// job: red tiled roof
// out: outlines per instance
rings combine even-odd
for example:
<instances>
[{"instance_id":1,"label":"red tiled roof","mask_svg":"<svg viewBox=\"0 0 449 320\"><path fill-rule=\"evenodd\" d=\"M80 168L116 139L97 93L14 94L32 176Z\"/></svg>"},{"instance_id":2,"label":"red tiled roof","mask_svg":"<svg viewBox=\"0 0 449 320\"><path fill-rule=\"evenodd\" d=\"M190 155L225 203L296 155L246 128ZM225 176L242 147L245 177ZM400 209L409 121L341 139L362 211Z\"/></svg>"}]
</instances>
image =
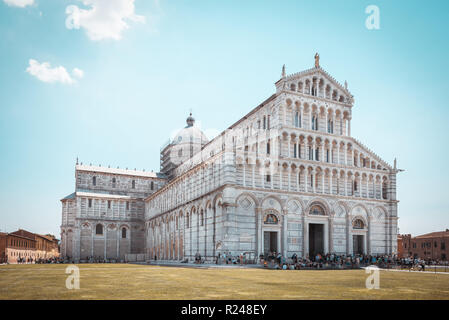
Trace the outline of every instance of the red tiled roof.
<instances>
[{"instance_id":1,"label":"red tiled roof","mask_svg":"<svg viewBox=\"0 0 449 320\"><path fill-rule=\"evenodd\" d=\"M421 235L414 237L415 239L430 238L449 237L449 230L445 230L447 231L442 231L434 232L422 235Z\"/></svg>"}]
</instances>

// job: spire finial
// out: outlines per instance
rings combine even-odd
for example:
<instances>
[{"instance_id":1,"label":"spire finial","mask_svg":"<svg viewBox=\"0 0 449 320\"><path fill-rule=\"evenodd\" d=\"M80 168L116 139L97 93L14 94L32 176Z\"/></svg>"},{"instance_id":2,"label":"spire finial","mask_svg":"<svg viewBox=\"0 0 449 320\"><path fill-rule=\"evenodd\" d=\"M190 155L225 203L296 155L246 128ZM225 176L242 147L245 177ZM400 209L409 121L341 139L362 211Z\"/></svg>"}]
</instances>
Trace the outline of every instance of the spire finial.
<instances>
[{"instance_id":1,"label":"spire finial","mask_svg":"<svg viewBox=\"0 0 449 320\"><path fill-rule=\"evenodd\" d=\"M80 164L79 163L78 160L78 156L76 159L76 165Z\"/></svg>"},{"instance_id":2,"label":"spire finial","mask_svg":"<svg viewBox=\"0 0 449 320\"><path fill-rule=\"evenodd\" d=\"M285 63L282 68L282 73L281 77L284 78L286 76L285 65Z\"/></svg>"},{"instance_id":3,"label":"spire finial","mask_svg":"<svg viewBox=\"0 0 449 320\"><path fill-rule=\"evenodd\" d=\"M319 62L320 57L318 53L316 53L314 57L315 59L315 68L319 68L320 67Z\"/></svg>"},{"instance_id":4,"label":"spire finial","mask_svg":"<svg viewBox=\"0 0 449 320\"><path fill-rule=\"evenodd\" d=\"M345 81L344 85L346 90L348 89L348 84L346 80Z\"/></svg>"}]
</instances>

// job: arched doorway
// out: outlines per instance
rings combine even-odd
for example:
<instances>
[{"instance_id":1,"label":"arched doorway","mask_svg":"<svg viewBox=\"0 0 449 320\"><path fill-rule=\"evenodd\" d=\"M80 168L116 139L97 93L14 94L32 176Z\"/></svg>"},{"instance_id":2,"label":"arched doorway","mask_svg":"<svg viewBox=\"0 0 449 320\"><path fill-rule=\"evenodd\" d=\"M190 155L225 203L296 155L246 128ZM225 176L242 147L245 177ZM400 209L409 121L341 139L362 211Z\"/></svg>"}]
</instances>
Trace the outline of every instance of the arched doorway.
<instances>
[{"instance_id":1,"label":"arched doorway","mask_svg":"<svg viewBox=\"0 0 449 320\"><path fill-rule=\"evenodd\" d=\"M328 229L327 216L324 208L321 204L315 203L310 206L309 212L308 223L308 248L309 256L312 258L319 254L322 255L327 253L327 227Z\"/></svg>"},{"instance_id":2,"label":"arched doorway","mask_svg":"<svg viewBox=\"0 0 449 320\"><path fill-rule=\"evenodd\" d=\"M367 230L365 222L360 218L355 218L352 222L352 232L353 250L353 254L358 254L362 255L362 254L366 253L366 230Z\"/></svg>"},{"instance_id":3,"label":"arched doorway","mask_svg":"<svg viewBox=\"0 0 449 320\"><path fill-rule=\"evenodd\" d=\"M264 255L272 253L280 253L280 221L279 214L276 210L270 209L265 212L263 219L263 251Z\"/></svg>"}]
</instances>

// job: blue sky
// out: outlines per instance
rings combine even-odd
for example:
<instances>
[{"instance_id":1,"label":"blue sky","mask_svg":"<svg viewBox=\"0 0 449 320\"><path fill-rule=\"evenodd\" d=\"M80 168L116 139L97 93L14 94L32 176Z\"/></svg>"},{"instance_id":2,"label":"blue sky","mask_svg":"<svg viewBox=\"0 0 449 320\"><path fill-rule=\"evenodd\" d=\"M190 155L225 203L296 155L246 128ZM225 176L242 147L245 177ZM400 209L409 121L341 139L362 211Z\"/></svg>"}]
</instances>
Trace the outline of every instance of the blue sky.
<instances>
[{"instance_id":1,"label":"blue sky","mask_svg":"<svg viewBox=\"0 0 449 320\"><path fill-rule=\"evenodd\" d=\"M448 76L449 2L357 0L335 1L205 1L135 0L135 7L123 6L123 20L128 27L122 29L121 21L109 21L107 13L117 9L99 0L88 0L87 5L77 0L0 0L0 168L0 230L12 231L20 227L34 232L59 234L61 207L59 200L74 191L74 168L76 157L87 163L153 170L159 170L159 148L174 131L184 125L190 108L203 129L223 130L273 93L284 63L290 74L312 67L315 51L320 53L322 67L342 83L346 80L355 98L351 133L390 164L396 156L400 168L406 170L398 175L399 222L400 232L418 234L449 228L449 174L445 167L448 157ZM66 8L74 4L82 14L97 6L96 21L88 18L75 21L79 29L67 28ZM367 5L377 5L380 10L380 30L368 30L365 26ZM64 67L39 79L38 73L59 66ZM112 0L108 3L133 4L130 0ZM36 60L38 69L30 69L30 59Z\"/></svg>"}]
</instances>

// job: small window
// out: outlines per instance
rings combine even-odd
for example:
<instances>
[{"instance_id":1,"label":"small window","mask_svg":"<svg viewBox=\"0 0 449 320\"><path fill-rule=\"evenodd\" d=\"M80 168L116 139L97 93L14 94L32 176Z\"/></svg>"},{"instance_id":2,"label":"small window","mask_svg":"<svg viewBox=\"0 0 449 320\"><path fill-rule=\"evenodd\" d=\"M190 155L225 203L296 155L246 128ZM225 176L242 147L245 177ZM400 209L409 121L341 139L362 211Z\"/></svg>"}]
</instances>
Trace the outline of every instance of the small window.
<instances>
[{"instance_id":1,"label":"small window","mask_svg":"<svg viewBox=\"0 0 449 320\"><path fill-rule=\"evenodd\" d=\"M127 238L127 229L123 227L122 230L122 237L123 239Z\"/></svg>"},{"instance_id":2,"label":"small window","mask_svg":"<svg viewBox=\"0 0 449 320\"><path fill-rule=\"evenodd\" d=\"M155 182L151 181L151 190L154 190L154 183Z\"/></svg>"},{"instance_id":3,"label":"small window","mask_svg":"<svg viewBox=\"0 0 449 320\"><path fill-rule=\"evenodd\" d=\"M295 122L295 127L299 127L299 113L297 112L295 113L294 124Z\"/></svg>"},{"instance_id":4,"label":"small window","mask_svg":"<svg viewBox=\"0 0 449 320\"><path fill-rule=\"evenodd\" d=\"M91 208L92 206L92 199L88 199L88 207Z\"/></svg>"},{"instance_id":5,"label":"small window","mask_svg":"<svg viewBox=\"0 0 449 320\"><path fill-rule=\"evenodd\" d=\"M132 180L132 189L135 189L135 180Z\"/></svg>"},{"instance_id":6,"label":"small window","mask_svg":"<svg viewBox=\"0 0 449 320\"><path fill-rule=\"evenodd\" d=\"M270 154L270 142L267 142L267 147L266 145L267 153L268 154Z\"/></svg>"},{"instance_id":7,"label":"small window","mask_svg":"<svg viewBox=\"0 0 449 320\"><path fill-rule=\"evenodd\" d=\"M382 183L382 197L383 199L387 199L387 185L384 181L384 183Z\"/></svg>"},{"instance_id":8,"label":"small window","mask_svg":"<svg viewBox=\"0 0 449 320\"><path fill-rule=\"evenodd\" d=\"M108 209L111 209L111 200L108 200Z\"/></svg>"},{"instance_id":9,"label":"small window","mask_svg":"<svg viewBox=\"0 0 449 320\"><path fill-rule=\"evenodd\" d=\"M445 250L445 242L441 242L441 249L444 250Z\"/></svg>"},{"instance_id":10,"label":"small window","mask_svg":"<svg viewBox=\"0 0 449 320\"><path fill-rule=\"evenodd\" d=\"M333 120L328 120L328 133L333 133Z\"/></svg>"},{"instance_id":11,"label":"small window","mask_svg":"<svg viewBox=\"0 0 449 320\"><path fill-rule=\"evenodd\" d=\"M266 116L264 116L263 119L263 129L266 129Z\"/></svg>"},{"instance_id":12,"label":"small window","mask_svg":"<svg viewBox=\"0 0 449 320\"><path fill-rule=\"evenodd\" d=\"M318 131L318 117L315 115L313 115L312 118L312 130Z\"/></svg>"},{"instance_id":13,"label":"small window","mask_svg":"<svg viewBox=\"0 0 449 320\"><path fill-rule=\"evenodd\" d=\"M204 216L203 212L201 212L200 217L200 225L203 226L204 226Z\"/></svg>"},{"instance_id":14,"label":"small window","mask_svg":"<svg viewBox=\"0 0 449 320\"><path fill-rule=\"evenodd\" d=\"M271 182L271 175L267 174L269 175L266 175L266 182Z\"/></svg>"},{"instance_id":15,"label":"small window","mask_svg":"<svg viewBox=\"0 0 449 320\"><path fill-rule=\"evenodd\" d=\"M115 188L116 186L116 178L112 178L112 187Z\"/></svg>"},{"instance_id":16,"label":"small window","mask_svg":"<svg viewBox=\"0 0 449 320\"><path fill-rule=\"evenodd\" d=\"M182 157L182 148L178 150L178 157Z\"/></svg>"},{"instance_id":17,"label":"small window","mask_svg":"<svg viewBox=\"0 0 449 320\"><path fill-rule=\"evenodd\" d=\"M92 182L93 186L96 186L96 177L95 175L92 179Z\"/></svg>"},{"instance_id":18,"label":"small window","mask_svg":"<svg viewBox=\"0 0 449 320\"><path fill-rule=\"evenodd\" d=\"M129 210L129 201L127 201L126 204L126 210Z\"/></svg>"},{"instance_id":19,"label":"small window","mask_svg":"<svg viewBox=\"0 0 449 320\"><path fill-rule=\"evenodd\" d=\"M96 235L103 235L103 226L101 224L97 224L96 227Z\"/></svg>"}]
</instances>

